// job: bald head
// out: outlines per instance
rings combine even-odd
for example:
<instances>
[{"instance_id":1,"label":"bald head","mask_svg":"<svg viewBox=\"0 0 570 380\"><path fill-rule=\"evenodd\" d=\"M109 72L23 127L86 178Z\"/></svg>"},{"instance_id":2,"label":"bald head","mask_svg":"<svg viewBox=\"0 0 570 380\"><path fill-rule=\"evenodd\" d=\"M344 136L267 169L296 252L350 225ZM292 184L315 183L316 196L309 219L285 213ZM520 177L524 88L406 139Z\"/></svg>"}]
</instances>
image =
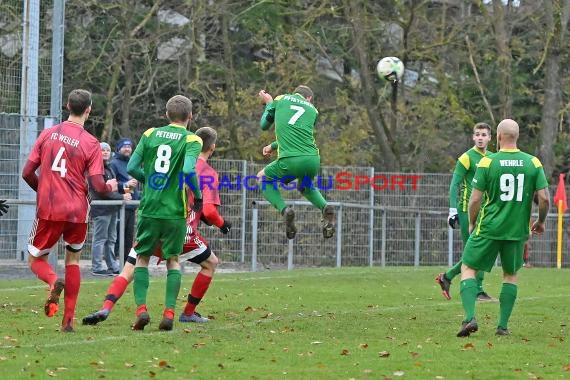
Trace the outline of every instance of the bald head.
<instances>
[{"instance_id":1,"label":"bald head","mask_svg":"<svg viewBox=\"0 0 570 380\"><path fill-rule=\"evenodd\" d=\"M515 144L515 147L519 136L519 127L518 123L511 119L503 119L499 124L497 128L497 137L500 143L501 148L506 147L505 145Z\"/></svg>"}]
</instances>

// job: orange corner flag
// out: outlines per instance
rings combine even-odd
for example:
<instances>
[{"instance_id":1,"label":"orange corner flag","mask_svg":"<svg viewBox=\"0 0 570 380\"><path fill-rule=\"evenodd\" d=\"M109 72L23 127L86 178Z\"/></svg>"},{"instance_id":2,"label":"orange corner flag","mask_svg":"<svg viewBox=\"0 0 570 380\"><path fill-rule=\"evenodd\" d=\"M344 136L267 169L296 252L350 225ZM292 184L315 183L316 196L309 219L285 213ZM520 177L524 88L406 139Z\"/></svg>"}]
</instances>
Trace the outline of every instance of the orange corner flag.
<instances>
[{"instance_id":1,"label":"orange corner flag","mask_svg":"<svg viewBox=\"0 0 570 380\"><path fill-rule=\"evenodd\" d=\"M559 174L559 181L554 198L554 201L557 208L558 208L559 201L562 201L562 211L563 213L567 211L568 209L567 201L567 197L564 182L564 174Z\"/></svg>"}]
</instances>

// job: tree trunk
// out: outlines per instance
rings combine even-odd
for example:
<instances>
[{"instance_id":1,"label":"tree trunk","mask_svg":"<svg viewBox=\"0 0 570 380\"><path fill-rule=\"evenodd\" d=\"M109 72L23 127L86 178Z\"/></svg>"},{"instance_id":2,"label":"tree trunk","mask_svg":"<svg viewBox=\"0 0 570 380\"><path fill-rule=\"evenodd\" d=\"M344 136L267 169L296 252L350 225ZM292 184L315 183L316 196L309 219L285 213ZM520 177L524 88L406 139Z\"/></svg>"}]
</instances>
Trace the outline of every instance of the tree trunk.
<instances>
[{"instance_id":1,"label":"tree trunk","mask_svg":"<svg viewBox=\"0 0 570 380\"><path fill-rule=\"evenodd\" d=\"M236 100L234 74L232 55L233 55L232 44L230 40L229 21L230 14L228 1L225 1L221 11L222 36L223 42L223 51L225 71L225 84L227 108L226 126L229 130L229 134L230 144L228 148L229 157L234 158L241 158L237 127L235 119L236 113Z\"/></svg>"},{"instance_id":2,"label":"tree trunk","mask_svg":"<svg viewBox=\"0 0 570 380\"><path fill-rule=\"evenodd\" d=\"M498 57L497 58L499 66L500 77L499 96L500 107L499 111L500 119L512 118L512 98L511 93L512 87L511 70L512 57L509 45L511 34L508 24L509 12L509 8L504 6L502 0L493 0L493 10L492 23L495 34L495 38ZM505 9L507 9L507 15L505 15Z\"/></svg>"},{"instance_id":3,"label":"tree trunk","mask_svg":"<svg viewBox=\"0 0 570 380\"><path fill-rule=\"evenodd\" d=\"M347 15L352 28L354 49L359 64L362 86L362 90L360 97L367 111L367 115L372 127L375 140L379 147L379 151L375 159L377 167L387 171L397 171L400 169L398 159L393 149L394 145L390 138L388 127L378 113L378 109L374 105L371 99L376 99L377 95L375 90L372 86L373 80L369 68L369 63L366 45L366 34L364 30L366 15L360 11L364 9L360 2L348 0L344 3L347 9Z\"/></svg>"},{"instance_id":4,"label":"tree trunk","mask_svg":"<svg viewBox=\"0 0 570 380\"><path fill-rule=\"evenodd\" d=\"M556 143L558 132L558 114L562 105L560 85L561 81L560 74L560 69L561 51L564 35L568 20L568 13L570 9L568 4L569 0L564 0L564 7L561 0L544 0L544 7L547 33L551 36L550 41L550 45L547 41L545 63L545 82L544 103L542 109L541 145L539 151L539 156L543 164L547 178L552 177L555 164L554 159L554 151L553 147Z\"/></svg>"}]
</instances>

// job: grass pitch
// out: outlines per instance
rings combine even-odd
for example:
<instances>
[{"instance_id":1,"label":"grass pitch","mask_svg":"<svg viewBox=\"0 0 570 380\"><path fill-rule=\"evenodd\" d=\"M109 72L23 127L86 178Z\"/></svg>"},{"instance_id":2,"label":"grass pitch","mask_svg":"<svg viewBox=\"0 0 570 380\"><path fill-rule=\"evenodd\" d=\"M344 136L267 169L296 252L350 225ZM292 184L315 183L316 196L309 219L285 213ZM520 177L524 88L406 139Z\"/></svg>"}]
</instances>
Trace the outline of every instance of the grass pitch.
<instances>
[{"instance_id":1,"label":"grass pitch","mask_svg":"<svg viewBox=\"0 0 570 380\"><path fill-rule=\"evenodd\" d=\"M570 348L567 341L570 315L569 270L523 268L520 273L519 296L509 327L513 335L499 338L494 335L499 307L498 302L477 303L477 316L480 330L469 338L455 338L463 317L457 279L452 283L452 301L443 300L434 278L443 268L401 268L373 268L318 269L236 274L217 274L198 311L214 318L206 325L176 323L173 332L158 332L164 293L164 278L152 277L149 295L150 325L142 332L130 331L135 307L131 287L118 303L108 320L96 326L81 326L81 317L99 308L110 279L86 280L82 285L74 334L59 333L62 308L57 316L50 319L42 315L47 288L38 280L0 281L0 322L1 328L0 367L3 378L120 379L394 379L534 379L570 378ZM500 288L500 270L495 269L486 279L486 291L496 299ZM177 310L181 311L194 275L184 275Z\"/></svg>"}]
</instances>

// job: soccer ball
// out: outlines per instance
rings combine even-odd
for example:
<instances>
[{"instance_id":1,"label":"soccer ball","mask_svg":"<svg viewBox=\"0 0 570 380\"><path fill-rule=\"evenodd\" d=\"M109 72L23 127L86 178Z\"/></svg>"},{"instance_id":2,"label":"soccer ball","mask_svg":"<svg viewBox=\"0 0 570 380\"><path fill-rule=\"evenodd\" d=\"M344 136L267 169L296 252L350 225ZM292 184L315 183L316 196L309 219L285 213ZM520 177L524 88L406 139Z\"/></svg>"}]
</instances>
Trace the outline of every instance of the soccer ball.
<instances>
[{"instance_id":1,"label":"soccer ball","mask_svg":"<svg viewBox=\"0 0 570 380\"><path fill-rule=\"evenodd\" d=\"M399 80L402 78L404 71L404 65L400 59L396 57L383 57L378 63L376 69L379 77L390 81Z\"/></svg>"}]
</instances>

